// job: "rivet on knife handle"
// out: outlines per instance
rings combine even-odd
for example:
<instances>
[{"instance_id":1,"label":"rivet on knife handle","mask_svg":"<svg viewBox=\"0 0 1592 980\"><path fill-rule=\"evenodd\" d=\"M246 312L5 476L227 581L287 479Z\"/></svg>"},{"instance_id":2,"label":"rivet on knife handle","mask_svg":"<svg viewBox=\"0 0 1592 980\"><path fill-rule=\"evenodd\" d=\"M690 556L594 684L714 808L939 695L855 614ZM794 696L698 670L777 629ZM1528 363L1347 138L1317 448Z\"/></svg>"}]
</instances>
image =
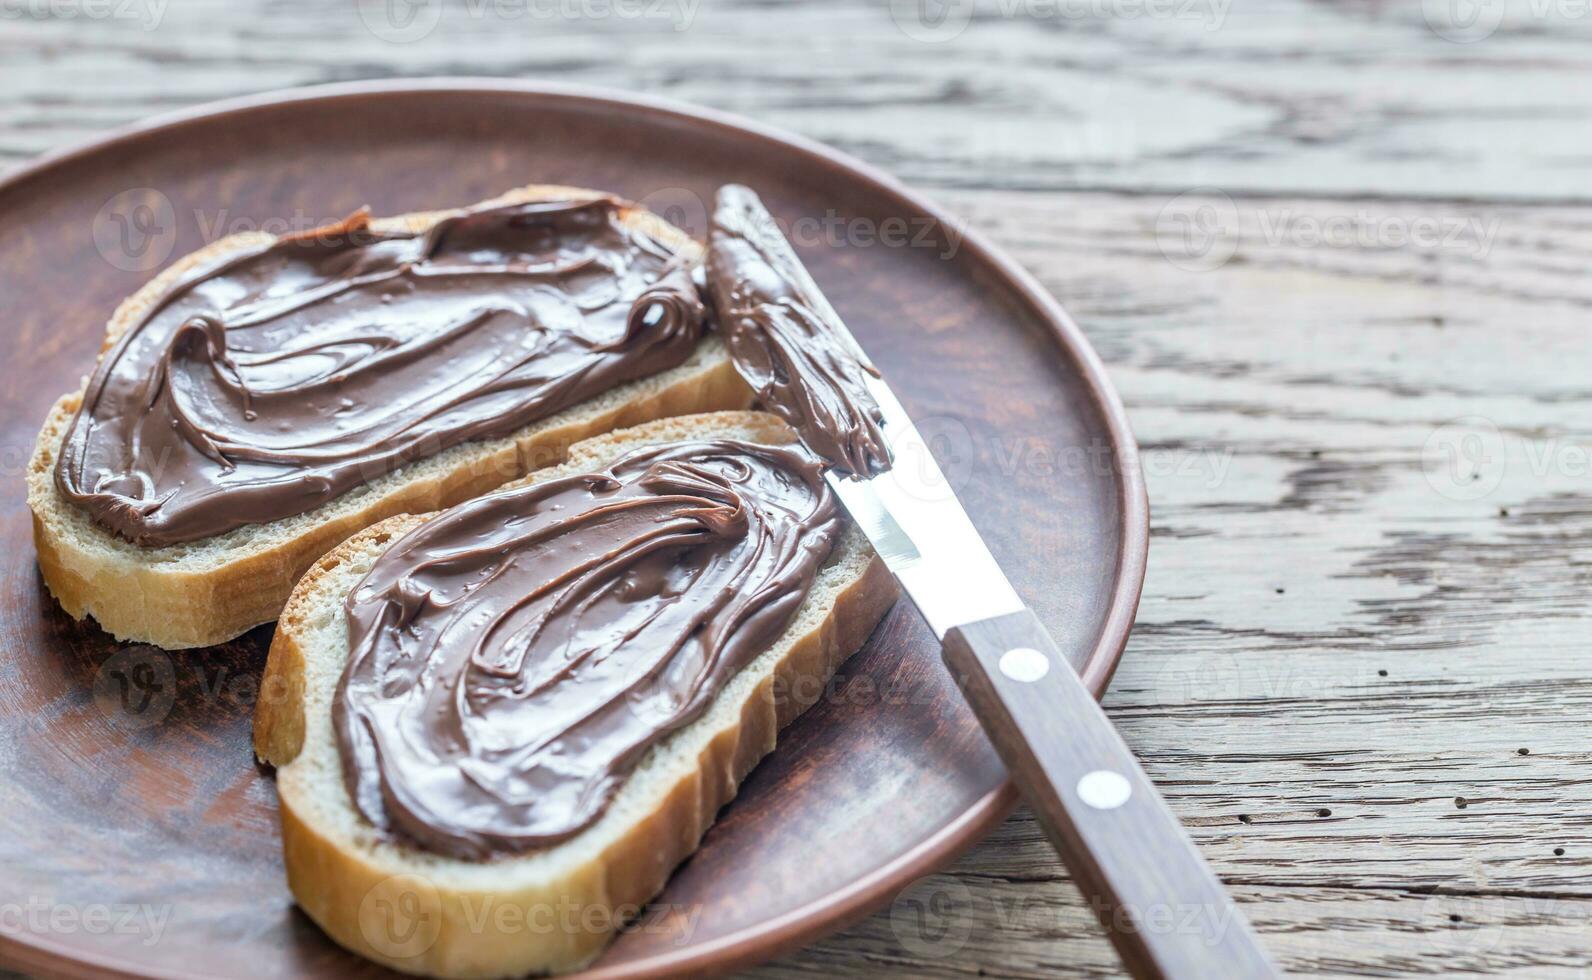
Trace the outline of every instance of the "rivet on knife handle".
<instances>
[{"instance_id":1,"label":"rivet on knife handle","mask_svg":"<svg viewBox=\"0 0 1592 980\"><path fill-rule=\"evenodd\" d=\"M1245 920L1036 616L1026 610L953 628L944 635L943 657L1020 789L1131 972L1136 977L1239 980L1278 976Z\"/></svg>"}]
</instances>

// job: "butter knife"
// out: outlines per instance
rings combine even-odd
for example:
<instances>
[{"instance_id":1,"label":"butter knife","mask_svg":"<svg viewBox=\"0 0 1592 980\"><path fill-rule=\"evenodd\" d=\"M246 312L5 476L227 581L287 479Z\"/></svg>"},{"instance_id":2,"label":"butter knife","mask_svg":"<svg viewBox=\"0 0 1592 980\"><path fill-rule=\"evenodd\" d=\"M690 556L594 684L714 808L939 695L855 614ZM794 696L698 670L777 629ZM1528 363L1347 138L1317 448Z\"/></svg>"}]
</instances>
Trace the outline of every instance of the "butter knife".
<instances>
[{"instance_id":1,"label":"butter knife","mask_svg":"<svg viewBox=\"0 0 1592 980\"><path fill-rule=\"evenodd\" d=\"M768 407L791 420L811 450L830 461L825 478L942 644L943 660L1131 974L1139 977L1238 980L1278 976L1244 918L1037 616L1023 603L968 517L921 434L799 260L756 196L746 188L732 185L719 191L708 259L711 292L736 366Z\"/></svg>"},{"instance_id":2,"label":"butter knife","mask_svg":"<svg viewBox=\"0 0 1592 980\"><path fill-rule=\"evenodd\" d=\"M885 382L868 379L894 459L891 470L867 479L828 470L825 477L942 644L942 657L1011 775L1131 973L1137 977L1235 980L1278 976L1245 920L1037 616L1020 599L956 498L920 434Z\"/></svg>"}]
</instances>

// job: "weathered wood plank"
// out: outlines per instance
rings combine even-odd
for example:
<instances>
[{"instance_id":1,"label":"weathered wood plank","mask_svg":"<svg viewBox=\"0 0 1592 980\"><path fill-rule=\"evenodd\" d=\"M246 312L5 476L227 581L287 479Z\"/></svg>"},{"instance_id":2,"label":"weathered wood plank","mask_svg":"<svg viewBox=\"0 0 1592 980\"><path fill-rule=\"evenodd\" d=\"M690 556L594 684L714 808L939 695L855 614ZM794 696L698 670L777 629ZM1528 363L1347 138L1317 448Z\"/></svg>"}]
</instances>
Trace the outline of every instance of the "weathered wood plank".
<instances>
[{"instance_id":1,"label":"weathered wood plank","mask_svg":"<svg viewBox=\"0 0 1592 980\"><path fill-rule=\"evenodd\" d=\"M440 0L419 4L414 26L385 20L386 0L285 0L249 6L221 0L62 0L61 8L121 11L121 17L12 17L0 22L0 160L14 161L156 111L275 87L391 75L488 74L612 85L728 108L832 142L922 185L1048 190L1104 188L1160 192L1214 184L1231 192L1585 201L1592 75L1578 45L1592 36L1592 20L1567 0L1511 0L1474 6L1503 16L1493 33L1477 43L1451 42L1442 3L1321 4L1295 0L949 0L945 25L919 24L915 0L774 4L744 0Z\"/></svg>"},{"instance_id":2,"label":"weathered wood plank","mask_svg":"<svg viewBox=\"0 0 1592 980\"><path fill-rule=\"evenodd\" d=\"M1430 895L1394 890L1367 890L1318 886L1284 888L1238 885L1232 890L1282 968L1290 974L1336 977L1484 975L1526 977L1583 977L1592 903L1541 896ZM981 867L977 852L947 873L928 877L904 892L889 910L846 932L815 944L801 954L750 973L761 980L794 980L824 976L869 976L1047 978L1059 976L1101 978L1121 976L1111 948L1098 934L1091 911L1070 883L1037 884L1032 877L1003 875ZM1168 928L1219 929L1188 910L1170 910L1162 921Z\"/></svg>"}]
</instances>

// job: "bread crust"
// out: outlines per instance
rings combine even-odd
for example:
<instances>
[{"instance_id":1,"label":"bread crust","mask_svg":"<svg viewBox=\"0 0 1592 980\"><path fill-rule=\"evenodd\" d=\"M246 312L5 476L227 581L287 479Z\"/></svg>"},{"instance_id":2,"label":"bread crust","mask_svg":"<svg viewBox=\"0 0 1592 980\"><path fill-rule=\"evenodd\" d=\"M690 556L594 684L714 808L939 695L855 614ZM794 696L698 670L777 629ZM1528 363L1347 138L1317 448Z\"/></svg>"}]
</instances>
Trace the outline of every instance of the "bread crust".
<instances>
[{"instance_id":1,"label":"bread crust","mask_svg":"<svg viewBox=\"0 0 1592 980\"><path fill-rule=\"evenodd\" d=\"M56 402L42 428L26 475L40 569L47 587L68 614L79 620L91 616L114 637L175 649L215 645L276 618L297 579L315 559L356 531L395 514L435 510L475 497L537 468L559 462L572 443L617 428L667 416L747 407L753 398L716 341L707 339L684 365L566 410L501 439L466 443L327 503L311 513L183 545L142 549L101 528L61 496L53 480L57 454L88 382ZM111 318L101 350L102 356L180 277L198 265L273 238L264 233L245 233L217 241L180 259L121 304ZM701 246L653 214L632 205L621 210L622 221L677 249L698 252ZM534 184L508 193L487 204L606 196L594 190ZM375 229L419 231L458 211L432 211L372 221Z\"/></svg>"},{"instance_id":2,"label":"bread crust","mask_svg":"<svg viewBox=\"0 0 1592 980\"><path fill-rule=\"evenodd\" d=\"M692 767L675 775L658 801L588 858L544 875L505 873L502 886L450 872L469 865L400 844L350 841L293 768L305 748L307 675L312 658L330 654L310 648L311 622L335 601L335 615L342 615L337 574L346 588L355 569L365 569L388 543L435 515L395 518L362 531L317 562L293 591L270 648L253 740L258 757L278 766L284 858L291 891L304 911L344 948L403 972L449 978L501 977L579 969L595 958L610 941L626 910L637 910L660 891L675 867L695 850L721 807L732 799L740 782L776 744L778 732L814 702L840 663L860 647L898 596L895 581L855 528L848 528L832 562L850 559L848 577L830 596L809 595L808 602L830 602L820 618L796 617L809 625L770 648L785 651L745 694L733 720L711 731ZM671 419L600 438L564 466L525 478L524 484L613 458L620 447L681 437L673 431L693 419ZM542 908L606 909L605 928L533 929L526 926ZM779 442L790 441L790 430L771 415L736 412L697 417L717 429L751 429ZM411 946L394 942L372 917L407 904L424 934ZM339 778L331 792L341 795L337 807L352 809ZM535 858L502 858L506 867ZM579 849L591 828L569 842ZM339 672L348 652L337 651ZM519 910L506 918L495 909Z\"/></svg>"}]
</instances>

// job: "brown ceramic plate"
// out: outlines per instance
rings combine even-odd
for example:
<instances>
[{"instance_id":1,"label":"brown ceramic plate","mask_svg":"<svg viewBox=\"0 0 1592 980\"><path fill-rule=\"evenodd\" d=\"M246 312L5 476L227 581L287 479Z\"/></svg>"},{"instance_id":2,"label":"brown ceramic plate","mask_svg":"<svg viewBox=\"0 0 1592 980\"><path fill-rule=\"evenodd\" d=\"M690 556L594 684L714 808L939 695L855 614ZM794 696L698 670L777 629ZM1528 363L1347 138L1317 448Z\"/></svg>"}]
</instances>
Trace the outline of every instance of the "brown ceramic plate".
<instances>
[{"instance_id":1,"label":"brown ceramic plate","mask_svg":"<svg viewBox=\"0 0 1592 980\"><path fill-rule=\"evenodd\" d=\"M1145 567L1148 512L1131 434L1096 356L1058 304L1012 261L937 207L866 166L814 143L711 112L611 93L483 80L340 85L251 98L165 117L40 161L0 183L0 316L8 354L0 365L4 464L10 475L0 534L0 956L20 968L70 974L162 976L358 976L383 972L335 947L293 906L282 875L273 781L250 758L250 715L270 628L215 649L174 654L119 643L58 611L38 577L20 478L46 408L91 366L108 312L164 262L234 230L308 228L369 204L378 215L468 203L527 182L559 182L606 189L640 200L700 234L713 188L731 180L753 185L790 230L812 271L928 433L992 548L1096 693L1104 691L1129 633ZM695 976L750 964L798 946L864 915L983 836L1015 803L1001 766L942 669L934 639L904 603L890 615L819 705L794 725L658 899L662 910L620 939L591 972L592 977Z\"/></svg>"}]
</instances>

